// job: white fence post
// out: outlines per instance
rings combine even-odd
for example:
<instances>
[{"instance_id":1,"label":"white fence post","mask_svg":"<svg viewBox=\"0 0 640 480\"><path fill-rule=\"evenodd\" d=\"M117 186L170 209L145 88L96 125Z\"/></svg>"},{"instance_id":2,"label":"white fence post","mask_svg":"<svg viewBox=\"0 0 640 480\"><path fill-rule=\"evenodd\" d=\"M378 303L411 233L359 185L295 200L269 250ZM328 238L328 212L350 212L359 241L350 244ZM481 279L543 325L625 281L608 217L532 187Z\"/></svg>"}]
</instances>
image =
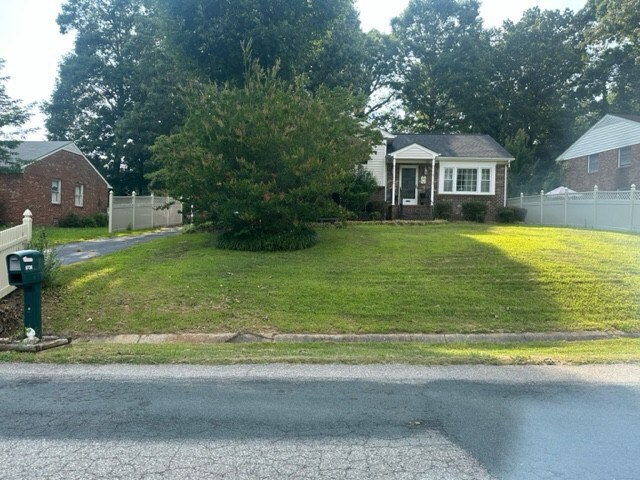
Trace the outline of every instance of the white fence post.
<instances>
[{"instance_id":1,"label":"white fence post","mask_svg":"<svg viewBox=\"0 0 640 480\"><path fill-rule=\"evenodd\" d=\"M108 231L109 233L113 233L113 217L114 213L113 208L113 190L109 191L108 213Z\"/></svg>"},{"instance_id":2,"label":"white fence post","mask_svg":"<svg viewBox=\"0 0 640 480\"><path fill-rule=\"evenodd\" d=\"M27 242L30 242L32 238L32 227L33 223L32 216L32 212L28 209L26 209L23 214L23 223L25 231Z\"/></svg>"},{"instance_id":3,"label":"white fence post","mask_svg":"<svg viewBox=\"0 0 640 480\"><path fill-rule=\"evenodd\" d=\"M541 190L540 193L540 225L544 225L544 190Z\"/></svg>"},{"instance_id":4,"label":"white fence post","mask_svg":"<svg viewBox=\"0 0 640 480\"><path fill-rule=\"evenodd\" d=\"M132 230L136 230L136 193L134 190L131 197L132 199Z\"/></svg>"},{"instance_id":5,"label":"white fence post","mask_svg":"<svg viewBox=\"0 0 640 480\"><path fill-rule=\"evenodd\" d=\"M151 220L152 228L155 228L155 202L154 194L153 191L150 195L151 213Z\"/></svg>"},{"instance_id":6,"label":"white fence post","mask_svg":"<svg viewBox=\"0 0 640 480\"><path fill-rule=\"evenodd\" d=\"M524 194L522 191L520 194L520 207L521 209L524 208Z\"/></svg>"},{"instance_id":7,"label":"white fence post","mask_svg":"<svg viewBox=\"0 0 640 480\"><path fill-rule=\"evenodd\" d=\"M632 183L630 190L630 223L629 228L632 233L634 230L634 209L635 201L636 185Z\"/></svg>"},{"instance_id":8,"label":"white fence post","mask_svg":"<svg viewBox=\"0 0 640 480\"><path fill-rule=\"evenodd\" d=\"M568 191L569 190L565 189L564 194L564 226L566 227L568 223Z\"/></svg>"},{"instance_id":9,"label":"white fence post","mask_svg":"<svg viewBox=\"0 0 640 480\"><path fill-rule=\"evenodd\" d=\"M593 220L594 218L593 228L597 228L598 222L597 223L598 215L597 217L598 199L598 187L596 184L594 187L593 197L594 199Z\"/></svg>"}]
</instances>

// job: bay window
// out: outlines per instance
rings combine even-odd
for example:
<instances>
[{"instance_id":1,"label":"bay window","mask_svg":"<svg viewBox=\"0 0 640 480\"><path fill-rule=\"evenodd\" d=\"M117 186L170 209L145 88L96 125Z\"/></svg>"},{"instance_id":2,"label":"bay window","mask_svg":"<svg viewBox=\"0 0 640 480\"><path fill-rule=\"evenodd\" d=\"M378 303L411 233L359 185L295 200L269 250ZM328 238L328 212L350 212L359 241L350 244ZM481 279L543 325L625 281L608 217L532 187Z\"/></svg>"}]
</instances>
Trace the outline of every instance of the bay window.
<instances>
[{"instance_id":1,"label":"bay window","mask_svg":"<svg viewBox=\"0 0 640 480\"><path fill-rule=\"evenodd\" d=\"M487 166L467 165L462 164L449 166L445 164L441 164L441 172L439 186L440 193L461 194L494 194L495 190L495 165Z\"/></svg>"}]
</instances>

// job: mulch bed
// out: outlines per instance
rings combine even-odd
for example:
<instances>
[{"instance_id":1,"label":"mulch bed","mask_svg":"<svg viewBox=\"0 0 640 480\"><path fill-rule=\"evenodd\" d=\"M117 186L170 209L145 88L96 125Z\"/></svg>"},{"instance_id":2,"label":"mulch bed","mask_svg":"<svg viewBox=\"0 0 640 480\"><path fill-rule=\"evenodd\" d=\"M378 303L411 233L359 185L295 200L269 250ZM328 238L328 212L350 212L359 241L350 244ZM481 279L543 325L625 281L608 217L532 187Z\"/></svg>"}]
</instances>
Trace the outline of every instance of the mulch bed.
<instances>
[{"instance_id":1,"label":"mulch bed","mask_svg":"<svg viewBox=\"0 0 640 480\"><path fill-rule=\"evenodd\" d=\"M23 323L23 297L22 290L18 289L0 300L0 337L8 337L16 333Z\"/></svg>"}]
</instances>

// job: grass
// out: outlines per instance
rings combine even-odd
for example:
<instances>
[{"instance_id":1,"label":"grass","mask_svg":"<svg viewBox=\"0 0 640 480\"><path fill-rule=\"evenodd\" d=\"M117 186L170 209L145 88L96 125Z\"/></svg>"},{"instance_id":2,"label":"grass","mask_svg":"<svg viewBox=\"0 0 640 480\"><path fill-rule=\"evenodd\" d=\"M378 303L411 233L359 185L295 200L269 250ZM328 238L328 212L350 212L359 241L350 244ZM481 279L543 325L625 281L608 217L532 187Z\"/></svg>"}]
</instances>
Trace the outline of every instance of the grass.
<instances>
[{"instance_id":1,"label":"grass","mask_svg":"<svg viewBox=\"0 0 640 480\"><path fill-rule=\"evenodd\" d=\"M468 224L408 226L380 225L352 225L345 229L319 229L320 243L311 249L296 252L260 253L225 251L213 248L215 238L205 234L183 235L143 244L116 254L63 268L59 280L63 286L45 296L43 308L44 333L66 334L109 333L234 332L238 331L303 333L488 332L608 330L640 331L640 236L587 230Z\"/></svg>"},{"instance_id":2,"label":"grass","mask_svg":"<svg viewBox=\"0 0 640 480\"><path fill-rule=\"evenodd\" d=\"M129 345L74 343L69 346L44 351L37 354L30 353L0 352L0 361L36 362L41 363L84 363L107 364L111 363L154 364L178 363L183 364L257 364L262 363L371 364L376 363L429 365L484 364L504 365L509 364L575 364L598 363L627 363L640 361L640 339L616 339L569 343L502 344L498 345L476 344L429 345L412 343L390 344L344 344L324 343L302 344L237 344L203 345L170 344L156 345Z\"/></svg>"}]
</instances>

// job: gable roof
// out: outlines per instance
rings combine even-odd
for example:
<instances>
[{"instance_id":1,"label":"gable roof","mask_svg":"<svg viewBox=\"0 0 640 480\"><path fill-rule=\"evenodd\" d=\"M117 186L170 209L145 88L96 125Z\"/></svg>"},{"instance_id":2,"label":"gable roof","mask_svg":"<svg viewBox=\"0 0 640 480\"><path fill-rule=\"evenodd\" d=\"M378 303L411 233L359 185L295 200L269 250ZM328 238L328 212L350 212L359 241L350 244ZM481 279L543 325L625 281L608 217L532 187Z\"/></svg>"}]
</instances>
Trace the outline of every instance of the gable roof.
<instances>
[{"instance_id":1,"label":"gable roof","mask_svg":"<svg viewBox=\"0 0 640 480\"><path fill-rule=\"evenodd\" d=\"M9 168L17 168L21 171L30 164L61 150L65 150L80 155L87 162L106 184L108 188L112 188L105 178L87 158L73 141L22 141L14 148L10 150L10 158L5 161L0 160L0 168L6 167Z\"/></svg>"},{"instance_id":2,"label":"gable roof","mask_svg":"<svg viewBox=\"0 0 640 480\"><path fill-rule=\"evenodd\" d=\"M556 158L556 162L568 160L602 152L617 149L631 145L640 144L640 116L630 115L617 115L607 114L577 140L566 150L562 154Z\"/></svg>"},{"instance_id":3,"label":"gable roof","mask_svg":"<svg viewBox=\"0 0 640 480\"><path fill-rule=\"evenodd\" d=\"M418 145L438 154L439 157L454 158L475 158L498 159L510 160L514 157L508 152L489 135L471 134L398 134L394 140L390 144L388 151L391 154L414 144Z\"/></svg>"}]
</instances>

